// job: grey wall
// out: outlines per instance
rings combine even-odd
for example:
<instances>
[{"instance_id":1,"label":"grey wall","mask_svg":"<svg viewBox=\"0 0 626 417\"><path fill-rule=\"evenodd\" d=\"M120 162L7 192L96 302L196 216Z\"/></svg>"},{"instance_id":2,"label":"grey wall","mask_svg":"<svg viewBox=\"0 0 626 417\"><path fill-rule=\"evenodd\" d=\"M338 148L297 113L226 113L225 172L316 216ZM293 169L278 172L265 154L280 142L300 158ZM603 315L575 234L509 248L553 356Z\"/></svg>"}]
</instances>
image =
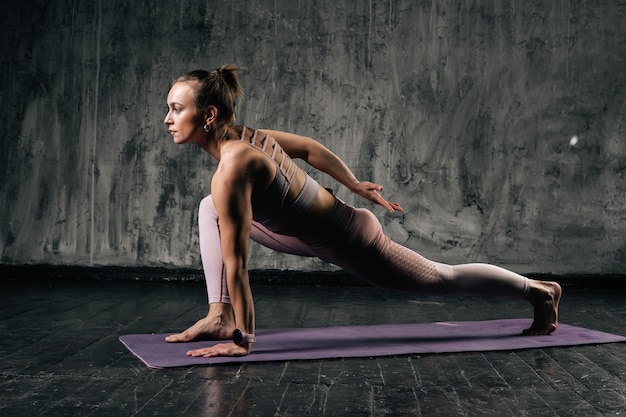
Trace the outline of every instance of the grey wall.
<instances>
[{"instance_id":1,"label":"grey wall","mask_svg":"<svg viewBox=\"0 0 626 417\"><path fill-rule=\"evenodd\" d=\"M198 202L208 192L215 163L193 146L175 147L164 128L165 98L172 80L187 70L235 63L248 68L241 76L247 94L237 120L250 126L284 129L315 137L344 158L360 178L383 183L386 196L404 205L405 215L388 216L379 208L372 208L393 238L431 258L448 263L487 261L530 273L623 273L626 268L626 182L626 33L621 24L626 16L624 0L494 1L325 1L259 0L237 1L56 1L22 0L4 11L2 19L0 201L0 262L7 264L137 265L199 266L196 219ZM254 245L251 268L308 269L329 268L319 262L276 254ZM367 205L339 188L339 196L358 205ZM326 176L317 177L326 185L333 185ZM579 143L569 145L575 134Z\"/></svg>"}]
</instances>

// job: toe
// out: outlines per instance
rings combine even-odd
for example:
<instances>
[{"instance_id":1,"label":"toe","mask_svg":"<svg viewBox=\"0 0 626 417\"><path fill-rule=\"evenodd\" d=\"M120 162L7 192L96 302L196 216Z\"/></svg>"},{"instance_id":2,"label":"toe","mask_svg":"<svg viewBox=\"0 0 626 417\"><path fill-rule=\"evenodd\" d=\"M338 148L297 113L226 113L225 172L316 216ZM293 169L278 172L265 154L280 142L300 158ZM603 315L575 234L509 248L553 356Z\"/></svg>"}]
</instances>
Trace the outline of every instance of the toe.
<instances>
[{"instance_id":1,"label":"toe","mask_svg":"<svg viewBox=\"0 0 626 417\"><path fill-rule=\"evenodd\" d=\"M177 334L173 334L166 337L165 340L170 343L184 342L185 340L185 338L183 334L181 333Z\"/></svg>"}]
</instances>

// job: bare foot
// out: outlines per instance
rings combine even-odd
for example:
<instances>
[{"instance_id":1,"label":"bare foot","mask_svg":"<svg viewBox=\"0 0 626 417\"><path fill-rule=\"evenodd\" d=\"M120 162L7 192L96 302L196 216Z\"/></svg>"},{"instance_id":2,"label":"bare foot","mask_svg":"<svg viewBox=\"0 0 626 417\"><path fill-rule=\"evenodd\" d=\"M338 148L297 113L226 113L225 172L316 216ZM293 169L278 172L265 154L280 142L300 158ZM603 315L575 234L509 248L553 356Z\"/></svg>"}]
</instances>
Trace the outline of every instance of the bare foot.
<instances>
[{"instance_id":1,"label":"bare foot","mask_svg":"<svg viewBox=\"0 0 626 417\"><path fill-rule=\"evenodd\" d=\"M211 305L209 312L206 317L199 320L193 325L181 333L173 334L165 338L166 341L171 343L184 342L188 342L200 340L230 340L235 329L234 315L231 306L227 304L216 303Z\"/></svg>"},{"instance_id":2,"label":"bare foot","mask_svg":"<svg viewBox=\"0 0 626 417\"><path fill-rule=\"evenodd\" d=\"M534 306L534 319L532 325L527 329L523 330L522 334L529 335L546 335L555 331L558 325L558 311L560 299L562 294L562 290L559 284L555 282L550 282L530 280L530 288L527 299Z\"/></svg>"}]
</instances>

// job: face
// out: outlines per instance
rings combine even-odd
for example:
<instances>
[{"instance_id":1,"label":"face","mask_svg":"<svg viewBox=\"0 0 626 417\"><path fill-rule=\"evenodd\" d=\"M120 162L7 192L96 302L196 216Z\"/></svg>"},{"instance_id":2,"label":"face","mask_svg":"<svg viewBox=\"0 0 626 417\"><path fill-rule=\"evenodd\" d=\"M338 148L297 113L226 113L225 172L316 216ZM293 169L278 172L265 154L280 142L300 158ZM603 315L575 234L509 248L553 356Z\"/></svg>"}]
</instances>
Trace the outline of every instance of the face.
<instances>
[{"instance_id":1,"label":"face","mask_svg":"<svg viewBox=\"0 0 626 417\"><path fill-rule=\"evenodd\" d=\"M193 90L189 83L179 82L173 85L167 97L168 111L164 121L167 126L169 131L173 138L175 143L180 144L200 141L206 136L203 128L205 121L199 113L194 101L193 94Z\"/></svg>"}]
</instances>

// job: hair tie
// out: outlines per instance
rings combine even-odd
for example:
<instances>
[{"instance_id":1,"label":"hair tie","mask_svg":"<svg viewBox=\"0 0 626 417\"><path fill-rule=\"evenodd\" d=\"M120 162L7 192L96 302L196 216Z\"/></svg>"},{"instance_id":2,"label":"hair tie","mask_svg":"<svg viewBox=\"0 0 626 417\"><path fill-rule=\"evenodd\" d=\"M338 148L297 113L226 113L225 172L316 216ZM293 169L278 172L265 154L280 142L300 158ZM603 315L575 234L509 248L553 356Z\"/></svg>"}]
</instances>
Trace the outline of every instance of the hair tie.
<instances>
[{"instance_id":1,"label":"hair tie","mask_svg":"<svg viewBox=\"0 0 626 417\"><path fill-rule=\"evenodd\" d=\"M221 69L214 69L211 73L218 76L220 79L224 80L224 78Z\"/></svg>"}]
</instances>

